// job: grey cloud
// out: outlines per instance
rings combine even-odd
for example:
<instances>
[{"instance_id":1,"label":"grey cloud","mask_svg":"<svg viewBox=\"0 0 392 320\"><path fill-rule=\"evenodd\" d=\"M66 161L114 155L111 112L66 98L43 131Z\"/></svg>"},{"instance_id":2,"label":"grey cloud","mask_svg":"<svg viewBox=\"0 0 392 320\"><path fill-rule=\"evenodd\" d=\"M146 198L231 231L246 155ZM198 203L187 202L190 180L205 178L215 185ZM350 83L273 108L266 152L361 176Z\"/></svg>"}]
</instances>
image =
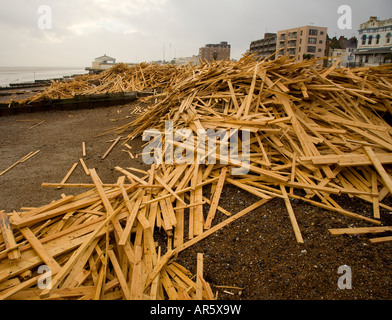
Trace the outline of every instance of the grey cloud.
<instances>
[{"instance_id":1,"label":"grey cloud","mask_svg":"<svg viewBox=\"0 0 392 320\"><path fill-rule=\"evenodd\" d=\"M328 27L329 36L340 35L350 36L356 35L360 24L373 15L383 19L391 18L392 4L391 0L301 0L297 1L289 0L268 1L260 0L96 0L2 0L0 4L0 41L2 49L0 53L1 64L16 65L74 65L86 66L95 57L105 53L114 56L121 61L146 61L162 59L164 53L167 58L197 54L198 48L208 43L227 41L232 45L232 57L238 59L248 49L250 42L263 37L265 32L275 32L279 30L312 23L316 25ZM343 4L351 5L353 12L353 30L339 30L337 26L338 15L337 8ZM53 21L53 30L39 30L37 26L38 17L37 10L43 3L52 7Z\"/></svg>"}]
</instances>

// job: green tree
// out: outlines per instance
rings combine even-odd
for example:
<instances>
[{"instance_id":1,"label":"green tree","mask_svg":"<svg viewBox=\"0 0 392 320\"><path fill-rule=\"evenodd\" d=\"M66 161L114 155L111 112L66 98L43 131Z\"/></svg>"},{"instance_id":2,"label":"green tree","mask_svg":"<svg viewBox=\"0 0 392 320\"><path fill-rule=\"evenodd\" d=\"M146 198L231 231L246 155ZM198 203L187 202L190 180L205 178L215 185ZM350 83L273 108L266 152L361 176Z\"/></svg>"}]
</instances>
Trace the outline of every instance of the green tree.
<instances>
[{"instance_id":1,"label":"green tree","mask_svg":"<svg viewBox=\"0 0 392 320\"><path fill-rule=\"evenodd\" d=\"M314 56L311 54L303 54L303 59L306 60L312 59Z\"/></svg>"},{"instance_id":2,"label":"green tree","mask_svg":"<svg viewBox=\"0 0 392 320\"><path fill-rule=\"evenodd\" d=\"M384 58L384 61L392 61L392 52L388 53L387 53Z\"/></svg>"}]
</instances>

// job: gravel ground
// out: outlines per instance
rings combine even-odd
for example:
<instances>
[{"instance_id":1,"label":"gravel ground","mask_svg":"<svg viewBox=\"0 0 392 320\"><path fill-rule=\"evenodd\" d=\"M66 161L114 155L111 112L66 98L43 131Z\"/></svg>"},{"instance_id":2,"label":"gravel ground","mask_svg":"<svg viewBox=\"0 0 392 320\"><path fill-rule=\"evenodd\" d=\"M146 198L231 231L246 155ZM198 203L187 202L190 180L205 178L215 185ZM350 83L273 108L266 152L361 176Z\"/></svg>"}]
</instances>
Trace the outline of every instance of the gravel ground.
<instances>
[{"instance_id":1,"label":"gravel ground","mask_svg":"<svg viewBox=\"0 0 392 320\"><path fill-rule=\"evenodd\" d=\"M180 253L177 261L196 274L196 256L198 252L204 253L204 276L210 283L214 292L218 292L218 299L229 300L390 300L392 296L392 243L370 244L368 235L343 236L333 237L328 232L328 228L363 227L372 225L315 207L298 200L291 200L305 244L297 244L283 200L274 199L269 202ZM0 209L11 211L26 206L40 206L60 197L61 193L76 195L86 190L68 188L58 189L41 187L42 182L60 182L73 164L82 157L82 140L86 143L87 155L84 159L88 167L95 167L103 182L114 183L120 174L112 168L116 166L148 169L141 158L131 159L118 144L104 161L100 159L116 137L114 133L97 136L108 129L128 123L130 119L125 117L137 106L137 102L126 105L73 111L56 111L13 115L0 118L0 172L31 151L41 150L36 156L17 166L0 177ZM260 199L233 186L225 186L220 202L220 206L235 214ZM347 197L334 198L345 209L370 217L372 216L372 206L362 201ZM339 266L348 265L352 272L352 289L340 290L337 282L344 274L338 274ZM79 164L67 182L92 183ZM140 152L144 142L140 138L129 142L134 154ZM384 225L392 225L392 215L383 209L381 219ZM213 224L223 221L226 217L219 212ZM387 199L386 204L392 205L391 199ZM40 125L30 128L35 124L44 120ZM204 196L210 196L208 187ZM203 208L208 214L208 204ZM158 239L161 233L157 230Z\"/></svg>"}]
</instances>

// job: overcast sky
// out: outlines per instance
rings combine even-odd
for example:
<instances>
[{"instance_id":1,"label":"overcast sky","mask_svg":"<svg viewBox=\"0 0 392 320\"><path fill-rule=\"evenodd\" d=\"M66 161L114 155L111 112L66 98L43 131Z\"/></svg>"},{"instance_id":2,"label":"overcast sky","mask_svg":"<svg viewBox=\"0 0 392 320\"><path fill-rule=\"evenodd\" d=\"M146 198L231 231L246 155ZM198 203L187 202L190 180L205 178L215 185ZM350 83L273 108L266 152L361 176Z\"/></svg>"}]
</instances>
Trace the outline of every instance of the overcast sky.
<instances>
[{"instance_id":1,"label":"overcast sky","mask_svg":"<svg viewBox=\"0 0 392 320\"><path fill-rule=\"evenodd\" d=\"M392 18L392 0L278 0L272 1L254 0L23 0L0 0L0 66L64 66L81 67L90 66L93 59L104 54L116 58L118 62L138 62L173 58L197 55L198 49L208 43L217 43L228 40L232 47L231 58L238 59L248 49L251 41L263 38L265 32L276 32L283 29L313 24L317 26L328 27L328 33L331 37L343 35L348 37L357 36L360 23L367 21L370 16L376 16L380 19ZM337 23L339 18L338 9L340 5L349 5L352 9L352 30L339 30ZM42 18L45 12L37 12L42 5L50 6L52 17L51 29L40 29L38 22L49 23Z\"/></svg>"}]
</instances>

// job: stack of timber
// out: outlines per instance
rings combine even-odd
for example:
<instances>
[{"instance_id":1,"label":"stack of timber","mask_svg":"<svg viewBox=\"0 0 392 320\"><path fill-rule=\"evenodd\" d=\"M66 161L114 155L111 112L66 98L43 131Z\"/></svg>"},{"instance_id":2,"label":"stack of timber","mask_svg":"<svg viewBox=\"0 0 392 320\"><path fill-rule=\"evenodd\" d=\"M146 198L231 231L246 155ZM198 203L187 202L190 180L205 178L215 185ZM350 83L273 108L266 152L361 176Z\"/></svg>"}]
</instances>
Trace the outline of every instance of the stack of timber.
<instances>
[{"instance_id":1,"label":"stack of timber","mask_svg":"<svg viewBox=\"0 0 392 320\"><path fill-rule=\"evenodd\" d=\"M178 76L182 74L184 67L171 65L167 64L163 65L142 63L131 67L125 64L119 64L97 75L85 75L77 76L70 81L65 82L61 81L52 81L52 84L36 95L30 98L18 102L21 104L29 104L46 100L61 99L68 99L72 98L76 95L87 95L111 93L130 92L141 92L147 90L165 90Z\"/></svg>"},{"instance_id":2,"label":"stack of timber","mask_svg":"<svg viewBox=\"0 0 392 320\"><path fill-rule=\"evenodd\" d=\"M392 84L391 66L351 69L337 68L320 69L314 60L298 62L286 57L272 61L256 60L251 56L245 56L237 62L227 61L206 62L196 67L190 66L180 75L166 79L167 87L147 110L134 121L115 130L118 134L132 129L129 140L149 129L165 130L165 121L172 121L175 136L163 135L162 148L172 145L179 156L191 150L190 161L153 163L149 170L115 167L120 176L116 184L103 184L94 169L89 170L91 184L45 183L45 187L83 187L92 189L80 195L63 197L39 208L28 208L1 214L0 299L214 299L211 287L203 278L202 255L197 256L198 264L196 278L174 260L179 253L275 198L280 198L285 203L295 238L299 244L305 242L290 201L297 199L365 223L359 233L381 233L391 230L381 225L380 209L392 210L383 200L392 192L391 167L392 129L385 119L391 114ZM250 135L248 172L236 176L233 169L244 168L244 162L221 152L221 146L229 146L230 136L246 130ZM228 183L260 198L257 202L239 212L231 212L233 208L221 208L219 201ZM342 194L361 199L373 205L373 217L346 210L338 204L337 197ZM223 133L212 148L199 148L197 139L210 129ZM44 264L52 271L51 287L41 288L39 280L44 276L38 270ZM158 229L164 231L166 243L160 243L153 237ZM244 134L238 134L238 152L246 143ZM336 235L351 231L331 229L330 233Z\"/></svg>"},{"instance_id":3,"label":"stack of timber","mask_svg":"<svg viewBox=\"0 0 392 320\"><path fill-rule=\"evenodd\" d=\"M67 196L63 194L61 198L39 208L22 208L20 212L7 213L0 212L1 241L0 264L0 299L32 300L39 299L100 299L107 300L120 299L145 300L170 299L174 300L215 299L210 286L204 279L200 262L203 258L198 256L198 270L195 281L191 272L174 261L181 248L174 249L172 243L174 237L169 237L163 248L154 238L154 228L162 226L170 233L177 223L184 211L184 203L182 199L186 190L181 190L175 200L171 200L165 180L171 185L170 180L159 171L151 170L147 180L139 178L123 169L116 169L127 174L120 177L116 184L108 185L103 184L95 169L88 169L93 184L82 184L77 186L91 187L90 190L77 196ZM182 243L178 229L175 242ZM65 187L66 183L62 182L56 186ZM131 182L124 182L127 176Z\"/></svg>"},{"instance_id":4,"label":"stack of timber","mask_svg":"<svg viewBox=\"0 0 392 320\"><path fill-rule=\"evenodd\" d=\"M296 62L286 56L273 61L256 60L251 56L244 56L239 62L219 61L203 64L193 69L191 73L159 96L159 100L137 119L129 124L116 129L119 133L134 128L128 139L132 139L152 127L164 132L166 121L172 121L175 133L185 129L192 130L193 135L184 137L177 135L173 141L165 141L179 148L197 151L199 159L205 159L215 153L216 164L199 165L204 179L219 178L223 159L228 169L224 179L225 183L232 184L265 200L277 197L284 199L298 243L303 241L290 201L291 198L300 199L316 206L376 225L380 225L380 207L392 211L391 207L381 202L392 193L391 167L392 159L392 128L386 120L392 112L392 65L351 69L337 67L338 63L327 69L318 68L315 60ZM250 134L249 174L237 176L230 174L233 168L243 166L243 162L221 155L219 145L227 144L229 135L238 130L248 130ZM340 193L361 199L373 205L373 217L369 217L343 209L335 200ZM210 129L227 131L225 135L217 140L217 145L214 150L197 150L198 137ZM294 193L295 188L305 194Z\"/></svg>"}]
</instances>

